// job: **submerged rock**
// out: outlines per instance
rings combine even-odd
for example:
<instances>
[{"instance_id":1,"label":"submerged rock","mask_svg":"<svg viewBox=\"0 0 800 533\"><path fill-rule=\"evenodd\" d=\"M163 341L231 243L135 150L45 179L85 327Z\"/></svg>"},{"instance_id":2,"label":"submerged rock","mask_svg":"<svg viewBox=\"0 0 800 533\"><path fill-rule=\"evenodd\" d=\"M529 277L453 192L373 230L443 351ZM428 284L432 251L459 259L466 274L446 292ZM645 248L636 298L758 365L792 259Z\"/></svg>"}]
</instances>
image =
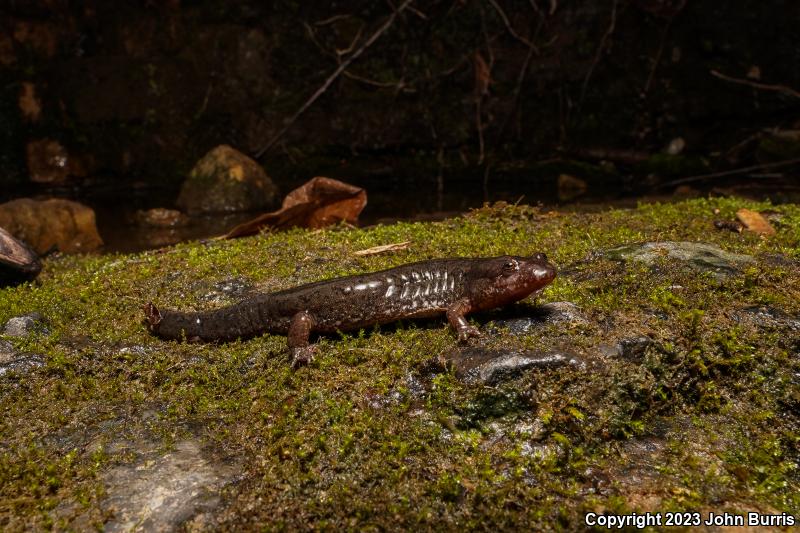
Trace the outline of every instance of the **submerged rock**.
<instances>
[{"instance_id":1,"label":"submerged rock","mask_svg":"<svg viewBox=\"0 0 800 533\"><path fill-rule=\"evenodd\" d=\"M162 208L155 208L147 210L140 210L135 213L135 221L138 225L147 227L162 228L184 227L189 224L189 218L184 214L177 210Z\"/></svg>"},{"instance_id":2,"label":"submerged rock","mask_svg":"<svg viewBox=\"0 0 800 533\"><path fill-rule=\"evenodd\" d=\"M200 213L247 211L263 209L276 206L278 202L278 190L276 186L257 162L227 145L220 145L208 152L194 167L181 189L177 202L178 206L191 214Z\"/></svg>"},{"instance_id":3,"label":"submerged rock","mask_svg":"<svg viewBox=\"0 0 800 533\"><path fill-rule=\"evenodd\" d=\"M94 210L82 204L64 199L52 199L41 201L24 198L0 204L0 225L17 238L26 241L39 255L57 249L64 253L77 253L93 251L103 245L96 226Z\"/></svg>"},{"instance_id":4,"label":"submerged rock","mask_svg":"<svg viewBox=\"0 0 800 533\"><path fill-rule=\"evenodd\" d=\"M670 241L665 241L621 246L605 251L604 255L612 260L625 261L631 260L643 262L650 265L663 258L682 262L697 270L711 272L715 277L719 278L738 273L744 266L756 262L752 256L728 252L715 245L700 242Z\"/></svg>"},{"instance_id":5,"label":"submerged rock","mask_svg":"<svg viewBox=\"0 0 800 533\"><path fill-rule=\"evenodd\" d=\"M527 350L497 349L489 349L478 347L468 347L454 350L445 354L444 358L448 364L452 366L457 377L467 383L492 385L515 378L527 371L535 369L554 369L569 365L582 365L581 361L576 354L560 351L553 351L543 352Z\"/></svg>"}]
</instances>

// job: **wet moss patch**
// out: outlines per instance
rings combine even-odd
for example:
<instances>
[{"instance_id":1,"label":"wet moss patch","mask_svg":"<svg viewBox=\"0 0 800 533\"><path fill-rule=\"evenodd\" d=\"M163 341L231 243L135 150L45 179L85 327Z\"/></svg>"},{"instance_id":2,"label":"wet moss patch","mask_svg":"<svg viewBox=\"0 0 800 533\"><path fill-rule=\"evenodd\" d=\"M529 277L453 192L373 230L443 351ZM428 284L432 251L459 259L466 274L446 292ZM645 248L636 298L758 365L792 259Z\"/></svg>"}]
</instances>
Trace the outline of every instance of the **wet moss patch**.
<instances>
[{"instance_id":1,"label":"wet moss patch","mask_svg":"<svg viewBox=\"0 0 800 533\"><path fill-rule=\"evenodd\" d=\"M241 240L191 243L144 254L49 258L38 282L0 291L0 322L37 311L47 320L48 330L19 337L1 336L15 352L40 355L42 366L0 376L0 526L9 530L100 525L119 520L109 490L117 473L152 455L153 465L170 464L169 454L199 448L208 471L226 470L214 460L239 465L239 474L213 486L218 495L202 505L202 517L173 509L174 525L239 529L464 527L578 528L589 510L743 509L793 512L799 507L797 387L800 373L800 208L794 205L773 206L734 199L703 199L590 214L545 213L526 206L492 206L443 222L266 234ZM536 301L574 303L583 317L511 332L508 327L488 327L472 347L503 353L569 351L583 364L527 370L495 386L465 383L445 367L429 364L456 346L454 335L439 321L403 321L393 326L321 338L313 365L293 373L288 365L284 337L271 335L217 346L162 341L150 336L142 325L140 305L151 300L167 307L206 309L226 304L254 290L271 291L319 279L384 268L431 257L547 253L563 273ZM724 277L714 276L665 256L648 263L616 260L603 252L617 247L668 241L704 242L754 259ZM740 207L778 212L777 235L769 239L714 230L713 219L733 216ZM353 256L356 250L403 240L413 243L406 251L368 257ZM533 301L507 311L518 318L538 315ZM129 447L114 446L123 431ZM471 318L478 323L498 318L491 315Z\"/></svg>"}]
</instances>

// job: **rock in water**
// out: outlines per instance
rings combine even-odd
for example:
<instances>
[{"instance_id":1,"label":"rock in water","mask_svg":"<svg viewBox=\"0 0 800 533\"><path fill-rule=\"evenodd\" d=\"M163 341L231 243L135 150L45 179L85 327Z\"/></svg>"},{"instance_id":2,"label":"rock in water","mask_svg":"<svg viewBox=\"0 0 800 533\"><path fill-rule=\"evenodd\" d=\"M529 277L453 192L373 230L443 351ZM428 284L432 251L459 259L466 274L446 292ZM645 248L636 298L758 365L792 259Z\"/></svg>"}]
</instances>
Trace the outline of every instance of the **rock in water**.
<instances>
[{"instance_id":1,"label":"rock in water","mask_svg":"<svg viewBox=\"0 0 800 533\"><path fill-rule=\"evenodd\" d=\"M38 257L35 252L22 242L16 239L9 233L0 227L0 287L34 279L41 270L41 264Z\"/></svg>"},{"instance_id":2,"label":"rock in water","mask_svg":"<svg viewBox=\"0 0 800 533\"><path fill-rule=\"evenodd\" d=\"M227 145L220 145L209 152L197 163L182 186L177 202L179 207L190 214L260 210L276 206L278 199L278 189L257 162Z\"/></svg>"},{"instance_id":3,"label":"rock in water","mask_svg":"<svg viewBox=\"0 0 800 533\"><path fill-rule=\"evenodd\" d=\"M77 253L94 251L103 244L96 226L94 211L87 206L76 202L60 199L51 199L42 201L23 198L0 204L0 225L16 237L25 241L40 255L56 249L64 253Z\"/></svg>"}]
</instances>

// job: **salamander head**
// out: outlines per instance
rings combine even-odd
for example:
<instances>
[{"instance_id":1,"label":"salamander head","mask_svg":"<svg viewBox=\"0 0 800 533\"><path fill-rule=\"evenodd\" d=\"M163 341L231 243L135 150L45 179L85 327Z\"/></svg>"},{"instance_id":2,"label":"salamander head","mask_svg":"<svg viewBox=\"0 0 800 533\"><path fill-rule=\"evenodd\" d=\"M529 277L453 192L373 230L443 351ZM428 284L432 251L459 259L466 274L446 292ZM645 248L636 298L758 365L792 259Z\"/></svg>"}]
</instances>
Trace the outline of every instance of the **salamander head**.
<instances>
[{"instance_id":1,"label":"salamander head","mask_svg":"<svg viewBox=\"0 0 800 533\"><path fill-rule=\"evenodd\" d=\"M474 309L485 310L503 306L523 299L552 282L556 275L556 270L544 254L538 253L529 257L505 256L482 260L471 269L468 274L468 296Z\"/></svg>"}]
</instances>

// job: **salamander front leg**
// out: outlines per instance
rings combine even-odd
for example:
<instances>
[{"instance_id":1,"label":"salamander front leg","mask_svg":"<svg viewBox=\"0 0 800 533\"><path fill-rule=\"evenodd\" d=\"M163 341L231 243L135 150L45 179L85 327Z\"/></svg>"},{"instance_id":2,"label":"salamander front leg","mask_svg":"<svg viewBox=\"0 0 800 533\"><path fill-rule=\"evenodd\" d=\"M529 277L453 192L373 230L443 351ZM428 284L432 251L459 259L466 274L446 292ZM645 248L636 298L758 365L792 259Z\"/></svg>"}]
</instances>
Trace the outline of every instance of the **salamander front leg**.
<instances>
[{"instance_id":1,"label":"salamander front leg","mask_svg":"<svg viewBox=\"0 0 800 533\"><path fill-rule=\"evenodd\" d=\"M316 347L309 344L309 337L314 324L313 317L305 310L294 315L290 322L288 333L288 345L290 353L292 359L291 363L293 370L308 364L313 360L313 354Z\"/></svg>"},{"instance_id":2,"label":"salamander front leg","mask_svg":"<svg viewBox=\"0 0 800 533\"><path fill-rule=\"evenodd\" d=\"M447 310L446 314L448 322L457 332L459 342L464 342L470 337L480 337L481 335L478 329L473 326L469 325L464 315L473 309L468 299L464 298L452 304Z\"/></svg>"}]
</instances>

